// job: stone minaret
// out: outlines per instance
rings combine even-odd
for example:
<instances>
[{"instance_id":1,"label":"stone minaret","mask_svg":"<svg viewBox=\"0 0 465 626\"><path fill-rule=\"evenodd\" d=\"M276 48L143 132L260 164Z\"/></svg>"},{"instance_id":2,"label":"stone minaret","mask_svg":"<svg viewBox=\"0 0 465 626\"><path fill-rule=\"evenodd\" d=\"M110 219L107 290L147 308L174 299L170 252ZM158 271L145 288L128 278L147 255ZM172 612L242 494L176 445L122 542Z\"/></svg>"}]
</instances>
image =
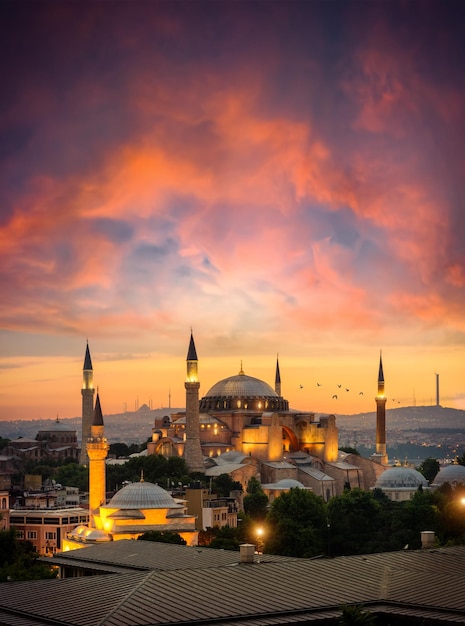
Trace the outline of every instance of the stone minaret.
<instances>
[{"instance_id":1,"label":"stone minaret","mask_svg":"<svg viewBox=\"0 0 465 626\"><path fill-rule=\"evenodd\" d=\"M83 465L87 465L88 459L86 448L86 443L91 435L91 427L93 419L94 409L93 401L95 391L93 385L93 371L91 358L88 344L87 342L83 370L83 385L81 390L82 398L82 438L80 463Z\"/></svg>"},{"instance_id":2,"label":"stone minaret","mask_svg":"<svg viewBox=\"0 0 465 626\"><path fill-rule=\"evenodd\" d=\"M106 495L106 480L105 461L108 455L109 445L104 433L104 425L99 396L98 392L97 394L94 413L90 436L87 441L87 453L89 460L89 503L90 525L94 526L93 517L98 511L99 507L105 503Z\"/></svg>"},{"instance_id":3,"label":"stone minaret","mask_svg":"<svg viewBox=\"0 0 465 626\"><path fill-rule=\"evenodd\" d=\"M205 472L205 467L200 442L199 401L199 390L200 384L198 380L198 360L192 332L191 333L187 359L187 376L185 384L186 394L186 435L184 451L184 456L190 472Z\"/></svg>"},{"instance_id":4,"label":"stone minaret","mask_svg":"<svg viewBox=\"0 0 465 626\"><path fill-rule=\"evenodd\" d=\"M281 397L281 382L279 364L279 356L278 354L276 364L275 385L275 391L277 395Z\"/></svg>"},{"instance_id":5,"label":"stone minaret","mask_svg":"<svg viewBox=\"0 0 465 626\"><path fill-rule=\"evenodd\" d=\"M386 411L385 407L386 403L386 399L384 389L384 378L382 360L382 355L380 352L380 357L378 379L378 392L376 398L375 397L377 407L376 414L376 455L381 464L387 464L388 460L386 448Z\"/></svg>"}]
</instances>

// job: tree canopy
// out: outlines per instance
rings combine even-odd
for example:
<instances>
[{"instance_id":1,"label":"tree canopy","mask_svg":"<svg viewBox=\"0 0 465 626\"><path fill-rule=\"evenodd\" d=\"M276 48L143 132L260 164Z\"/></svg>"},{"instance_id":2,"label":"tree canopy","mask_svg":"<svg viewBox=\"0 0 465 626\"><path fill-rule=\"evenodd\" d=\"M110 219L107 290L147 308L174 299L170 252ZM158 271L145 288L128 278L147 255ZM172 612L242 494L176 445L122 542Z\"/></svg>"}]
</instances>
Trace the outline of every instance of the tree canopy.
<instances>
[{"instance_id":1,"label":"tree canopy","mask_svg":"<svg viewBox=\"0 0 465 626\"><path fill-rule=\"evenodd\" d=\"M35 551L31 542L17 539L16 529L8 529L10 530L0 531L0 582L13 581L20 581L42 579L57 578L57 571L51 567L37 560L38 555Z\"/></svg>"},{"instance_id":2,"label":"tree canopy","mask_svg":"<svg viewBox=\"0 0 465 626\"><path fill-rule=\"evenodd\" d=\"M266 522L265 552L290 556L309 557L322 554L323 550L327 516L324 500L307 489L293 488L288 492L283 493L273 501Z\"/></svg>"}]
</instances>

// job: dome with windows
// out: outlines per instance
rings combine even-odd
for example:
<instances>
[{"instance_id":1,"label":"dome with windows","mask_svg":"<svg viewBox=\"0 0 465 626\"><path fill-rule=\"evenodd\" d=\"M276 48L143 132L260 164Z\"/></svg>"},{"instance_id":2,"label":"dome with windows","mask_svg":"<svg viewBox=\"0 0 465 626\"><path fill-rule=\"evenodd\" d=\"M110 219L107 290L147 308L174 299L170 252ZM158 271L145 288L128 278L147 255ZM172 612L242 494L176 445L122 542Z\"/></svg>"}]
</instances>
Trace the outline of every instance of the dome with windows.
<instances>
[{"instance_id":1,"label":"dome with windows","mask_svg":"<svg viewBox=\"0 0 465 626\"><path fill-rule=\"evenodd\" d=\"M288 402L278 395L278 393L266 382L254 377L246 375L241 368L239 374L223 379L214 384L200 402L200 411L217 410L258 410L262 411L277 410L289 410Z\"/></svg>"},{"instance_id":2,"label":"dome with windows","mask_svg":"<svg viewBox=\"0 0 465 626\"><path fill-rule=\"evenodd\" d=\"M422 474L416 470L406 467L393 467L384 471L378 478L374 487L384 490L392 489L399 490L416 490L420 487L424 488L428 488L428 482Z\"/></svg>"}]
</instances>

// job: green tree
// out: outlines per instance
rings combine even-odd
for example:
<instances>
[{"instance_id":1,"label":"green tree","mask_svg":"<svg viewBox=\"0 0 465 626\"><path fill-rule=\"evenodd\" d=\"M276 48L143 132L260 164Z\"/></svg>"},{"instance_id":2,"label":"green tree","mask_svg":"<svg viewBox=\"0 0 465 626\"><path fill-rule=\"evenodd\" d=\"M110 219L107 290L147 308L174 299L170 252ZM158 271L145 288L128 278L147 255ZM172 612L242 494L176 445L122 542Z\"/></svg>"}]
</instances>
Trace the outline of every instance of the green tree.
<instances>
[{"instance_id":1,"label":"green tree","mask_svg":"<svg viewBox=\"0 0 465 626\"><path fill-rule=\"evenodd\" d=\"M116 442L110 444L109 453L110 456L114 455L116 458L123 457L128 457L129 455L129 449L128 445L122 442Z\"/></svg>"},{"instance_id":2,"label":"green tree","mask_svg":"<svg viewBox=\"0 0 465 626\"><path fill-rule=\"evenodd\" d=\"M175 544L182 545L186 545L187 543L179 534L171 531L147 531L138 537L138 540L147 541Z\"/></svg>"},{"instance_id":3,"label":"green tree","mask_svg":"<svg viewBox=\"0 0 465 626\"><path fill-rule=\"evenodd\" d=\"M88 492L89 474L88 468L81 465L75 462L76 463L69 463L56 469L55 476L56 482L64 486L77 487L81 492Z\"/></svg>"},{"instance_id":4,"label":"green tree","mask_svg":"<svg viewBox=\"0 0 465 626\"><path fill-rule=\"evenodd\" d=\"M268 503L268 498L264 492L259 481L254 476L248 481L247 490L247 495L243 498L244 511L256 521L262 521L266 518Z\"/></svg>"},{"instance_id":5,"label":"green tree","mask_svg":"<svg viewBox=\"0 0 465 626\"><path fill-rule=\"evenodd\" d=\"M360 605L342 606L342 614L339 620L340 626L371 626L375 624L375 617L370 612L366 610Z\"/></svg>"},{"instance_id":6,"label":"green tree","mask_svg":"<svg viewBox=\"0 0 465 626\"><path fill-rule=\"evenodd\" d=\"M239 482L232 479L230 475L225 473L220 475L213 480L213 491L220 496L226 497L230 496L231 491L235 490L242 491L242 484Z\"/></svg>"},{"instance_id":7,"label":"green tree","mask_svg":"<svg viewBox=\"0 0 465 626\"><path fill-rule=\"evenodd\" d=\"M338 449L349 454L352 454L360 456L360 452L355 448L350 446L343 446Z\"/></svg>"},{"instance_id":8,"label":"green tree","mask_svg":"<svg viewBox=\"0 0 465 626\"><path fill-rule=\"evenodd\" d=\"M430 484L434 479L438 473L440 468L440 464L438 460L431 457L429 457L423 461L418 468L418 470L426 479Z\"/></svg>"},{"instance_id":9,"label":"green tree","mask_svg":"<svg viewBox=\"0 0 465 626\"><path fill-rule=\"evenodd\" d=\"M18 581L57 578L57 570L44 563L40 562L31 542L27 541L18 541L15 529L12 529L4 531L0 531L0 582L13 581Z\"/></svg>"},{"instance_id":10,"label":"green tree","mask_svg":"<svg viewBox=\"0 0 465 626\"><path fill-rule=\"evenodd\" d=\"M215 536L209 544L208 547L212 548L228 550L239 550L240 542L238 538L238 533L237 529L227 526L219 528L215 534Z\"/></svg>"},{"instance_id":11,"label":"green tree","mask_svg":"<svg viewBox=\"0 0 465 626\"><path fill-rule=\"evenodd\" d=\"M289 556L310 557L318 555L323 552L327 515L326 514L326 506L322 498L307 490L299 488L293 488L288 492L282 494L274 500L266 519L265 552Z\"/></svg>"},{"instance_id":12,"label":"green tree","mask_svg":"<svg viewBox=\"0 0 465 626\"><path fill-rule=\"evenodd\" d=\"M328 504L328 551L331 556L368 553L390 549L386 545L386 517L384 513L385 509L381 501L370 492L365 491L359 488L355 488L331 499Z\"/></svg>"}]
</instances>

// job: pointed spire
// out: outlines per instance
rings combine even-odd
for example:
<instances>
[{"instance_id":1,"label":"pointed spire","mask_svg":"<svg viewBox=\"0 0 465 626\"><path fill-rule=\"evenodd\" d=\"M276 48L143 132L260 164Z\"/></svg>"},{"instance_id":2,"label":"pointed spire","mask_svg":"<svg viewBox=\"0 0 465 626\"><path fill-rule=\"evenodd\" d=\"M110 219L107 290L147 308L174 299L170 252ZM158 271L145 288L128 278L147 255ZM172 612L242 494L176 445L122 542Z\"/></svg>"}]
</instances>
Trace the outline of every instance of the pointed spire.
<instances>
[{"instance_id":1,"label":"pointed spire","mask_svg":"<svg viewBox=\"0 0 465 626\"><path fill-rule=\"evenodd\" d=\"M277 354L276 367L275 384L280 384L281 382L279 364L279 354Z\"/></svg>"},{"instance_id":2,"label":"pointed spire","mask_svg":"<svg viewBox=\"0 0 465 626\"><path fill-rule=\"evenodd\" d=\"M379 373L378 376L378 382L383 382L384 384L383 364L382 363L382 351L380 351Z\"/></svg>"},{"instance_id":3,"label":"pointed spire","mask_svg":"<svg viewBox=\"0 0 465 626\"><path fill-rule=\"evenodd\" d=\"M379 372L378 375L378 395L380 396L384 396L384 377L382 359L382 351L380 350Z\"/></svg>"},{"instance_id":4,"label":"pointed spire","mask_svg":"<svg viewBox=\"0 0 465 626\"><path fill-rule=\"evenodd\" d=\"M89 347L88 343L87 341L85 356L83 370L93 370L92 364Z\"/></svg>"},{"instance_id":5,"label":"pointed spire","mask_svg":"<svg viewBox=\"0 0 465 626\"><path fill-rule=\"evenodd\" d=\"M92 426L102 426L104 425L103 418L98 390L97 393L96 400L93 419Z\"/></svg>"},{"instance_id":6,"label":"pointed spire","mask_svg":"<svg viewBox=\"0 0 465 626\"><path fill-rule=\"evenodd\" d=\"M187 361L196 361L198 360L194 341L193 336L192 330L191 328L191 333L190 340L187 357Z\"/></svg>"}]
</instances>

